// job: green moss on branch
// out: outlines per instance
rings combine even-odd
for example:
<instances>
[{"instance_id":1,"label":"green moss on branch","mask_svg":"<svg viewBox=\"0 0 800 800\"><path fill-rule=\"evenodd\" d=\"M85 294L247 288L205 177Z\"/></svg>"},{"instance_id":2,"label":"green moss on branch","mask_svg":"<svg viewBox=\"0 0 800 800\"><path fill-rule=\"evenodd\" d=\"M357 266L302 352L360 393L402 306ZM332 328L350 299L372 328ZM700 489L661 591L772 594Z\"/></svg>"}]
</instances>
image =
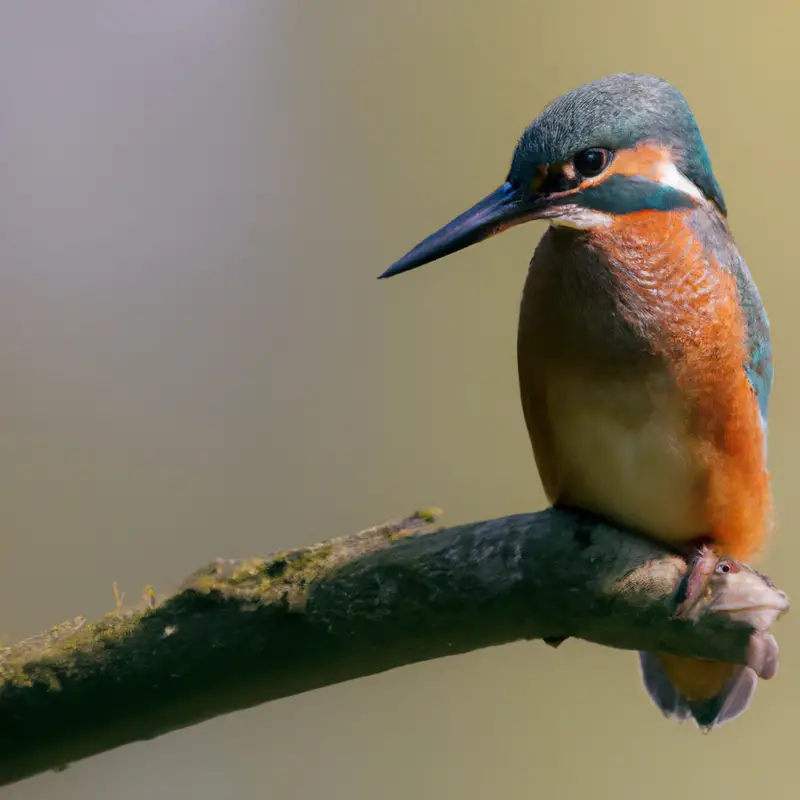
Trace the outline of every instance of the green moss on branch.
<instances>
[{"instance_id":1,"label":"green moss on branch","mask_svg":"<svg viewBox=\"0 0 800 800\"><path fill-rule=\"evenodd\" d=\"M148 739L230 711L416 662L523 639L561 640L575 636L613 647L659 650L744 663L752 628L716 614L689 621L672 619L674 593L687 566L681 558L653 543L588 516L552 509L431 532L436 513L428 512L306 548L242 560L218 560L191 575L175 593L157 602L149 589L140 608L116 610L93 622L78 618L0 651L0 786L136 740Z\"/></svg>"}]
</instances>

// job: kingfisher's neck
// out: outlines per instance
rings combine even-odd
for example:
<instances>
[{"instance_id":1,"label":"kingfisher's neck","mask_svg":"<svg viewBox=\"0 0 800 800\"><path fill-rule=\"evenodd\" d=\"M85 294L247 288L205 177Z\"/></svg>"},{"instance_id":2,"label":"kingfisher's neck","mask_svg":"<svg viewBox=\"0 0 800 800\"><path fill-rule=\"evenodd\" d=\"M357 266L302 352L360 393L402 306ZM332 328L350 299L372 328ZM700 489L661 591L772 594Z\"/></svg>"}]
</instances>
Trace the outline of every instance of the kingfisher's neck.
<instances>
[{"instance_id":1,"label":"kingfisher's neck","mask_svg":"<svg viewBox=\"0 0 800 800\"><path fill-rule=\"evenodd\" d=\"M669 211L660 211L650 210L613 216L609 224L590 228L585 231L589 241L594 246L611 252L623 247L629 252L651 253L659 250L663 251L666 245L676 237L691 231L693 211L688 209L678 209Z\"/></svg>"},{"instance_id":2,"label":"kingfisher's neck","mask_svg":"<svg viewBox=\"0 0 800 800\"><path fill-rule=\"evenodd\" d=\"M729 235L727 219L715 204L709 201L692 206L667 210L650 209L623 214L605 215L605 224L584 228L589 235L601 237L612 236L637 239L662 237L670 234L676 229L688 226L703 229L713 230L716 235Z\"/></svg>"},{"instance_id":3,"label":"kingfisher's neck","mask_svg":"<svg viewBox=\"0 0 800 800\"><path fill-rule=\"evenodd\" d=\"M697 210L668 212L639 212L615 218L614 224L589 230L551 228L540 243L531 264L523 299L525 326L541 325L543 333L558 331L567 347L594 360L613 359L627 363L652 353L654 344L674 331L695 330L714 321L721 295L730 281L724 279L725 249L732 245L723 219L704 216L696 219Z\"/></svg>"},{"instance_id":4,"label":"kingfisher's neck","mask_svg":"<svg viewBox=\"0 0 800 800\"><path fill-rule=\"evenodd\" d=\"M651 294L654 281L662 291L677 283L682 284L684 292L693 292L693 280L685 281L690 274L697 275L713 267L716 260L715 244L731 245L732 241L724 218L711 208L698 207L694 209L680 209L669 211L644 211L614 217L610 225L598 227L585 231L585 245L598 252L620 280L638 293L645 289Z\"/></svg>"}]
</instances>

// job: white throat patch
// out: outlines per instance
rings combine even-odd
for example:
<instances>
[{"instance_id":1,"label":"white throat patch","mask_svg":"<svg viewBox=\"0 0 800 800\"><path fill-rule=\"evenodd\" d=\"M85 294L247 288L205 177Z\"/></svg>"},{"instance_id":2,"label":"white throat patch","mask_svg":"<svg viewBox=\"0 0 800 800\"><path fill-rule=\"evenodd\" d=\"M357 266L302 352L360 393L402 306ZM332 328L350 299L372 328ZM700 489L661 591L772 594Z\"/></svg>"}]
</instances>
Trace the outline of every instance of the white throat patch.
<instances>
[{"instance_id":1,"label":"white throat patch","mask_svg":"<svg viewBox=\"0 0 800 800\"><path fill-rule=\"evenodd\" d=\"M612 223L612 216L600 211L585 208L571 204L555 207L547 214L547 218L553 226L570 228L583 230L601 227L609 227Z\"/></svg>"}]
</instances>

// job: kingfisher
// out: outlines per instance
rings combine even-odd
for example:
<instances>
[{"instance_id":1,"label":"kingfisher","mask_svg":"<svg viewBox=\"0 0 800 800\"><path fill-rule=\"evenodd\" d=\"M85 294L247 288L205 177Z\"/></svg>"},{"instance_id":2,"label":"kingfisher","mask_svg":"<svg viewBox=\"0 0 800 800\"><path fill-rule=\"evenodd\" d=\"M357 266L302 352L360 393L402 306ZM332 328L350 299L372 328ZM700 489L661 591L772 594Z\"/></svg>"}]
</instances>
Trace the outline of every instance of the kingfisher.
<instances>
[{"instance_id":1,"label":"kingfisher","mask_svg":"<svg viewBox=\"0 0 800 800\"><path fill-rule=\"evenodd\" d=\"M730 230L725 201L697 123L684 95L666 80L650 75L622 73L589 82L553 100L525 130L515 148L507 178L500 187L413 248L379 277L388 278L449 255L531 219L550 223L532 255L522 295L517 338L518 381L523 414L541 482L551 505L586 510L634 529L685 554L690 564L688 586L697 596L721 558L748 561L760 552L772 527L772 500L766 456L767 413L774 378L769 323L760 295ZM750 705L757 679L750 667L680 657L666 653L639 653L640 672L647 693L664 715L682 721L692 718L705 731L741 715Z\"/></svg>"}]
</instances>

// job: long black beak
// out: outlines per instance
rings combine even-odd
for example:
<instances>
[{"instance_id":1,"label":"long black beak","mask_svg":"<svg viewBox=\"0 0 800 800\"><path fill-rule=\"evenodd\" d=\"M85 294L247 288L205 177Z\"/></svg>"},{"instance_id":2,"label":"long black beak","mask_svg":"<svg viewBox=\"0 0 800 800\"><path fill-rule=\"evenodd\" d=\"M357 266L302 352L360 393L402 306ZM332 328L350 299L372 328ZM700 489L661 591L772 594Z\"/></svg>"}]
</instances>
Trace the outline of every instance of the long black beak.
<instances>
[{"instance_id":1,"label":"long black beak","mask_svg":"<svg viewBox=\"0 0 800 800\"><path fill-rule=\"evenodd\" d=\"M506 183L420 243L383 273L379 278L388 278L442 258L488 238L504 230L537 217L539 212L546 206L546 196L538 195L526 197L509 183Z\"/></svg>"}]
</instances>

